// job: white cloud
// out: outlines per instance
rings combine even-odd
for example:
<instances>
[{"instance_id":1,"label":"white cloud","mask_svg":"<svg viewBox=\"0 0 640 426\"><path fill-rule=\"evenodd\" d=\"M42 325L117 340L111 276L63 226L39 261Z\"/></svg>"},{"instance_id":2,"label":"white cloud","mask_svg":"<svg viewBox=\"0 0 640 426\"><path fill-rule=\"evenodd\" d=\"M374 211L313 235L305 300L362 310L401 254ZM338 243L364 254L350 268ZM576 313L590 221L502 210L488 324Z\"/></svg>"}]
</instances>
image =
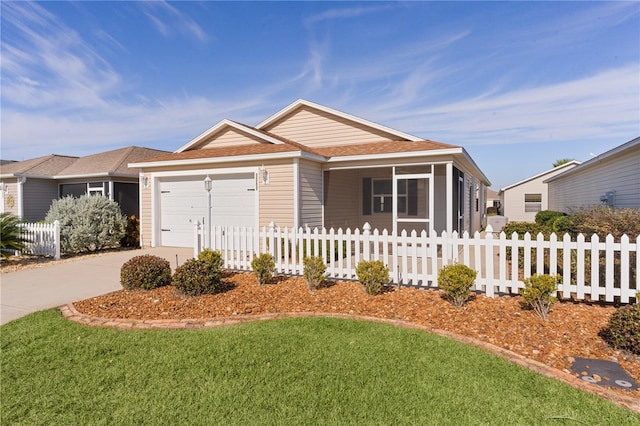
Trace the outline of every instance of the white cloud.
<instances>
[{"instance_id":1,"label":"white cloud","mask_svg":"<svg viewBox=\"0 0 640 426\"><path fill-rule=\"evenodd\" d=\"M308 25L315 24L319 22L341 19L346 19L358 17L367 14L389 9L391 5L376 5L378 6L366 7L347 8L331 9L327 10L309 17L304 21Z\"/></svg>"},{"instance_id":2,"label":"white cloud","mask_svg":"<svg viewBox=\"0 0 640 426\"><path fill-rule=\"evenodd\" d=\"M175 32L190 36L202 42L207 42L209 37L202 27L190 17L169 4L165 1L152 1L148 2L143 2L139 3L144 13L155 27L157 31L161 33L164 37L171 37Z\"/></svg>"}]
</instances>

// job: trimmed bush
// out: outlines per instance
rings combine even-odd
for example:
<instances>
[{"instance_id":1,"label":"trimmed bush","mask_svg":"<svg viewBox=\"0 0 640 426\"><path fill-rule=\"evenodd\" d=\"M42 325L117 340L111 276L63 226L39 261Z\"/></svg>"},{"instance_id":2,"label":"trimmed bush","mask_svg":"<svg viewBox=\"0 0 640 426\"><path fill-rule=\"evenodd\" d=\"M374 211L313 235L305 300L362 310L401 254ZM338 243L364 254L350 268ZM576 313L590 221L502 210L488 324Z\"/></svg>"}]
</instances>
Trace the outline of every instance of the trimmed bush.
<instances>
[{"instance_id":1,"label":"trimmed bush","mask_svg":"<svg viewBox=\"0 0 640 426\"><path fill-rule=\"evenodd\" d=\"M253 272L256 277L258 281L259 285L263 285L267 283L273 276L275 268L275 263L272 255L267 253L263 253L253 259L251 263L252 268Z\"/></svg>"},{"instance_id":2,"label":"trimmed bush","mask_svg":"<svg viewBox=\"0 0 640 426\"><path fill-rule=\"evenodd\" d=\"M177 289L184 294L192 296L198 296L204 294L213 294L220 288L221 280L221 271L217 269L209 262L192 258L188 260L182 265L177 268L172 278L172 285Z\"/></svg>"},{"instance_id":3,"label":"trimmed bush","mask_svg":"<svg viewBox=\"0 0 640 426\"><path fill-rule=\"evenodd\" d=\"M535 218L535 223L551 228L552 225L557 218L567 215L564 213L559 211L547 210L543 210L536 213Z\"/></svg>"},{"instance_id":4,"label":"trimmed bush","mask_svg":"<svg viewBox=\"0 0 640 426\"><path fill-rule=\"evenodd\" d=\"M7 259L16 251L23 252L28 250L26 246L27 240L22 235L20 227L21 220L16 216L8 212L0 213L0 252L2 259Z\"/></svg>"},{"instance_id":5,"label":"trimmed bush","mask_svg":"<svg viewBox=\"0 0 640 426\"><path fill-rule=\"evenodd\" d=\"M471 294L470 290L475 281L477 275L476 271L463 264L445 265L440 271L438 275L438 285L440 289L444 291L444 297L456 307L462 307L469 299Z\"/></svg>"},{"instance_id":6,"label":"trimmed bush","mask_svg":"<svg viewBox=\"0 0 640 426\"><path fill-rule=\"evenodd\" d=\"M147 254L134 257L122 265L120 275L120 282L124 289L131 290L149 290L164 286L171 284L171 270L169 261L157 256Z\"/></svg>"},{"instance_id":7,"label":"trimmed bush","mask_svg":"<svg viewBox=\"0 0 640 426\"><path fill-rule=\"evenodd\" d=\"M636 355L640 355L640 304L624 306L618 309L610 318L607 327L601 333L601 335L607 343L616 349L626 350Z\"/></svg>"},{"instance_id":8,"label":"trimmed bush","mask_svg":"<svg viewBox=\"0 0 640 426\"><path fill-rule=\"evenodd\" d=\"M526 304L530 306L543 320L546 320L552 305L558 300L551 295L556 291L558 281L557 277L551 276L547 274L535 274L524 280L524 288L519 289L519 293L523 298Z\"/></svg>"},{"instance_id":9,"label":"trimmed bush","mask_svg":"<svg viewBox=\"0 0 640 426\"><path fill-rule=\"evenodd\" d=\"M303 258L304 269L303 274L308 286L309 290L313 292L315 290L320 287L325 277L326 265L321 257L317 256L310 257Z\"/></svg>"},{"instance_id":10,"label":"trimmed bush","mask_svg":"<svg viewBox=\"0 0 640 426\"><path fill-rule=\"evenodd\" d=\"M198 256L198 260L204 261L210 264L215 268L219 270L223 270L223 261L222 256L220 252L205 248L200 252Z\"/></svg>"},{"instance_id":11,"label":"trimmed bush","mask_svg":"<svg viewBox=\"0 0 640 426\"><path fill-rule=\"evenodd\" d=\"M84 195L79 198L67 197L58 200L54 200L45 218L45 222L52 223L57 219L61 226L61 250L66 253L92 252L107 248L116 247L120 244L120 240L125 234L126 221L117 203L103 196L94 196Z\"/></svg>"},{"instance_id":12,"label":"trimmed bush","mask_svg":"<svg viewBox=\"0 0 640 426\"><path fill-rule=\"evenodd\" d=\"M552 231L556 233L561 238L565 233L569 233L573 237L577 236L576 227L576 221L575 217L571 216L561 216L556 218L552 224Z\"/></svg>"},{"instance_id":13,"label":"trimmed bush","mask_svg":"<svg viewBox=\"0 0 640 426\"><path fill-rule=\"evenodd\" d=\"M640 234L640 209L624 208L613 208L606 206L599 206L594 208L584 209L580 209L572 213L576 226L575 232L581 233L590 238L592 234L597 234L602 240L609 234L613 235L617 241L624 233L633 240Z\"/></svg>"},{"instance_id":14,"label":"trimmed bush","mask_svg":"<svg viewBox=\"0 0 640 426\"><path fill-rule=\"evenodd\" d=\"M388 267L381 261L377 260L378 261L360 261L356 268L356 273L359 281L363 284L365 292L370 295L377 295L382 293L384 284L388 284L390 280Z\"/></svg>"},{"instance_id":15,"label":"trimmed bush","mask_svg":"<svg viewBox=\"0 0 640 426\"><path fill-rule=\"evenodd\" d=\"M121 238L120 243L121 247L140 248L140 220L134 215L130 215L127 219L124 236Z\"/></svg>"},{"instance_id":16,"label":"trimmed bush","mask_svg":"<svg viewBox=\"0 0 640 426\"><path fill-rule=\"evenodd\" d=\"M524 234L528 232L530 233L532 240L535 240L538 234L538 233L542 233L547 239L550 233L550 229L543 225L537 223L525 222L510 222L502 228L502 232L504 232L509 239L514 232L518 233L519 239L524 239Z\"/></svg>"}]
</instances>

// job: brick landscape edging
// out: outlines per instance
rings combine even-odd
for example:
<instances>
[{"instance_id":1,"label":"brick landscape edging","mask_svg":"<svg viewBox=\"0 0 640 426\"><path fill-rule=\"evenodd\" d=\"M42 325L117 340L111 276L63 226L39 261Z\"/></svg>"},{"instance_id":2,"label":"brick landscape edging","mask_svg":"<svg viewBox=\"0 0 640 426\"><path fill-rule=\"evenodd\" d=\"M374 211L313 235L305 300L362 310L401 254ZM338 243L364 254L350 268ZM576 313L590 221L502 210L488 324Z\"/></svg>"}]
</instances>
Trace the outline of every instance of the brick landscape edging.
<instances>
[{"instance_id":1,"label":"brick landscape edging","mask_svg":"<svg viewBox=\"0 0 640 426\"><path fill-rule=\"evenodd\" d=\"M71 321L88 326L113 328L125 330L142 329L199 329L233 325L250 322L292 318L315 317L323 317L361 320L388 324L405 328L423 330L430 333L450 338L485 350L526 368L550 378L558 380L573 387L589 392L640 414L640 400L631 396L622 395L602 387L584 381L570 374L500 347L466 336L404 321L348 314L308 312L280 313L253 315L235 315L231 317L220 317L204 319L167 319L153 320L119 319L95 317L78 312L73 304L70 303L59 308L64 317Z\"/></svg>"}]
</instances>

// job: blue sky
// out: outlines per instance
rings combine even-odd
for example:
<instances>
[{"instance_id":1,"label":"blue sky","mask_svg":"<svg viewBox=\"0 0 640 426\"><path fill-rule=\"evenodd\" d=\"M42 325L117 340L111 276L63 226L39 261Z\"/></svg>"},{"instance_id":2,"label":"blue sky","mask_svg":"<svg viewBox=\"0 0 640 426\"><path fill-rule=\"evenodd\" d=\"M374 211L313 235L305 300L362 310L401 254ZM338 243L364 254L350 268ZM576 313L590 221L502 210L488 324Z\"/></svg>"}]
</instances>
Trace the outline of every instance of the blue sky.
<instances>
[{"instance_id":1,"label":"blue sky","mask_svg":"<svg viewBox=\"0 0 640 426\"><path fill-rule=\"evenodd\" d=\"M131 145L143 146L174 151L224 117L253 126L300 97L428 139L464 146L497 189L551 168L556 159L568 157L584 161L640 135L640 2L254 2L1 2L1 107L1 158L21 160L49 154L86 155Z\"/></svg>"}]
</instances>

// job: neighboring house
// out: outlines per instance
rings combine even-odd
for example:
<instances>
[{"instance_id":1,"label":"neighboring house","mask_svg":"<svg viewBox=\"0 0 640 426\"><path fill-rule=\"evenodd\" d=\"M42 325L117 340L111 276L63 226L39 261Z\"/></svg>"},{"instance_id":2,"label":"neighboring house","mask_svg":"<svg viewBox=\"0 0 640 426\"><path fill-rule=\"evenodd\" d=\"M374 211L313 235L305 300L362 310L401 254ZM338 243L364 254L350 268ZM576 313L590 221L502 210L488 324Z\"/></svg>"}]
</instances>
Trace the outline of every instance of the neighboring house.
<instances>
[{"instance_id":1,"label":"neighboring house","mask_svg":"<svg viewBox=\"0 0 640 426\"><path fill-rule=\"evenodd\" d=\"M500 200L500 196L497 192L493 190L488 188L487 191L487 195L486 204L485 208L487 209L491 207L492 207L496 208L497 214L501 214L502 211L501 206Z\"/></svg>"},{"instance_id":2,"label":"neighboring house","mask_svg":"<svg viewBox=\"0 0 640 426\"><path fill-rule=\"evenodd\" d=\"M640 208L640 137L632 140L593 158L571 169L547 179L549 194L549 209L566 212L570 212L571 209L599 205L603 204L619 208Z\"/></svg>"},{"instance_id":3,"label":"neighboring house","mask_svg":"<svg viewBox=\"0 0 640 426\"><path fill-rule=\"evenodd\" d=\"M76 157L57 155L49 155L32 159L0 165L0 212L11 212L29 222L43 221L53 200L69 195L78 196L85 194L97 194L106 196L118 202L125 215L139 215L139 172L128 168L128 162L140 161L153 156L157 156L167 151L157 150L133 146L84 157Z\"/></svg>"},{"instance_id":4,"label":"neighboring house","mask_svg":"<svg viewBox=\"0 0 640 426\"><path fill-rule=\"evenodd\" d=\"M577 166L581 163L574 160L553 168L544 172L501 189L499 192L502 215L506 217L509 222L521 221L530 222L534 222L536 213L540 211L549 209L548 200L548 188L545 180Z\"/></svg>"},{"instance_id":5,"label":"neighboring house","mask_svg":"<svg viewBox=\"0 0 640 426\"><path fill-rule=\"evenodd\" d=\"M280 227L316 227L361 229L367 221L374 229L393 231L405 229L448 231L479 230L483 218L486 188L490 183L463 147L425 140L306 100L298 100L254 127L224 119L173 153L129 165L142 169L141 241L154 246L193 246L195 222L232 226L263 227L273 222ZM207 175L212 180L210 196L204 188ZM208 195L212 206L209 211Z\"/></svg>"}]
</instances>

